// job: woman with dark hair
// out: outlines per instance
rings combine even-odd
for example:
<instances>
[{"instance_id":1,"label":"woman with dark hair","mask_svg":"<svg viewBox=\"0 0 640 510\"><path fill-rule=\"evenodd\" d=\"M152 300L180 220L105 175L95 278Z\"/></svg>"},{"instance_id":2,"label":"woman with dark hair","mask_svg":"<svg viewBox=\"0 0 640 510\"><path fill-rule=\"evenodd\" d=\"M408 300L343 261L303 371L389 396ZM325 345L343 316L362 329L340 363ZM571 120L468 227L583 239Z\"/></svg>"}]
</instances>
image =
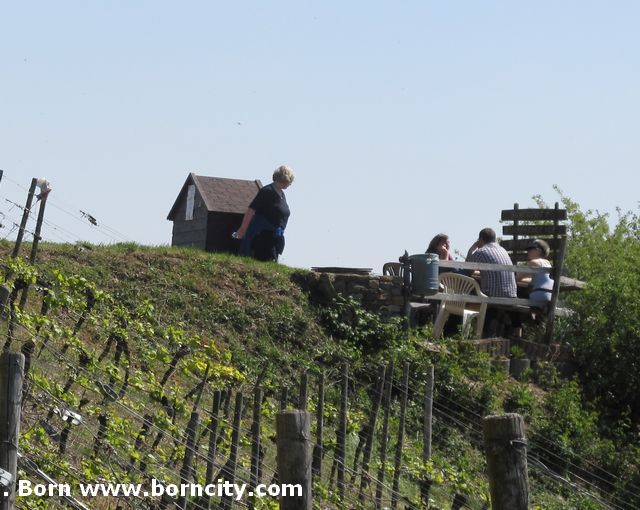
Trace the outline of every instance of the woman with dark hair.
<instances>
[{"instance_id":1,"label":"woman with dark hair","mask_svg":"<svg viewBox=\"0 0 640 510\"><path fill-rule=\"evenodd\" d=\"M543 304L551 300L554 282L548 273L534 273L533 277L528 277L518 278L522 281L529 281L531 289L529 295L529 299L538 301ZM550 248L548 243L541 239L536 239L531 242L527 248L527 265L530 267L541 267L550 268L551 264L548 259Z\"/></svg>"},{"instance_id":2,"label":"woman with dark hair","mask_svg":"<svg viewBox=\"0 0 640 510\"><path fill-rule=\"evenodd\" d=\"M430 253L438 255L439 260L453 260L453 257L450 252L450 248L451 244L448 235L440 233L435 236L431 241L425 253Z\"/></svg>"}]
</instances>

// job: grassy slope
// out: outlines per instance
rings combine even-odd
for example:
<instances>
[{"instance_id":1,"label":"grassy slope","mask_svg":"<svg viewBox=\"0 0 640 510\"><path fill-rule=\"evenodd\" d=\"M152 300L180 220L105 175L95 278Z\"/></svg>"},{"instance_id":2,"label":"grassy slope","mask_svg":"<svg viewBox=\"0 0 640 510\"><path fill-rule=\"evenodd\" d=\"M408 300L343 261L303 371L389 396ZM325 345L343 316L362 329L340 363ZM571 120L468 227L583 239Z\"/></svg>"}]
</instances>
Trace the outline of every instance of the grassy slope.
<instances>
[{"instance_id":1,"label":"grassy slope","mask_svg":"<svg viewBox=\"0 0 640 510\"><path fill-rule=\"evenodd\" d=\"M465 391L465 397L480 397L483 401L476 409L472 400L465 405L480 412L500 410L514 383L491 375L486 364L465 361L455 365L447 365L444 354L428 354L423 348L424 340L418 337L363 351L352 343L337 339L328 334L319 317L321 311L311 303L303 290L295 283L294 270L283 266L192 250L168 248L147 248L134 245L120 245L80 250L72 245L44 244L39 256L38 267L46 273L59 268L63 273L82 275L113 296L116 302L133 309L146 300L153 305L152 324L159 330L172 326L215 345L221 365L230 365L240 373L246 388L262 374L262 386L274 393L285 384L294 389L301 369L321 367L336 379L339 360L349 360L356 375L364 386L370 382L375 361L410 359L416 368L412 376L416 382L427 362L443 363L440 385L443 398L457 398L456 390ZM452 482L449 489L471 490L477 494L486 492L486 484L482 479L482 456L465 437L464 430L457 432L444 420L436 421L436 472L450 459L455 461L443 476ZM63 370L55 366L56 360L45 356L36 368L43 374L58 375L58 384L64 383ZM193 387L194 379L179 371L172 380L174 393L184 394ZM355 441L358 425L364 418L368 404L361 408L353 407L350 419L351 439ZM95 343L94 328L89 328L79 336L87 347L94 347L97 354L102 347ZM418 407L409 411L415 421L409 424L409 437L417 438L420 428ZM405 456L410 465L419 458L419 449L414 450L410 439ZM73 454L76 464L87 453L91 438L86 438L86 444ZM538 497L549 509L554 498L541 489ZM163 370L163 361L149 366L158 379ZM132 345L133 364L142 367L137 348ZM484 377L486 382L481 385L470 384L468 377ZM0 248L3 258L7 256L10 246L3 243ZM128 396L132 406L137 405L135 393ZM38 296L32 294L33 307L37 306ZM134 429L124 431L123 436L135 434ZM557 508L574 508L565 502ZM227 373L223 372L220 380L222 385ZM100 409L97 404L93 410L96 415ZM183 419L189 418L185 409Z\"/></svg>"}]
</instances>

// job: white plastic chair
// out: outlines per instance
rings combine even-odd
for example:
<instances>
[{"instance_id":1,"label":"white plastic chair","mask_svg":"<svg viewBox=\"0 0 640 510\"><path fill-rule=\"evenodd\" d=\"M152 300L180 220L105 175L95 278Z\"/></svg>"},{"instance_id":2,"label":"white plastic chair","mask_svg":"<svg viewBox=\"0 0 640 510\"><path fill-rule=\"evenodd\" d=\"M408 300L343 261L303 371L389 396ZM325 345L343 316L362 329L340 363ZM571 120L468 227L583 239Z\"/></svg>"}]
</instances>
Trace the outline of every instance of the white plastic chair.
<instances>
[{"instance_id":1,"label":"white plastic chair","mask_svg":"<svg viewBox=\"0 0 640 510\"><path fill-rule=\"evenodd\" d=\"M443 331L444 326L450 314L462 316L463 320L462 329L464 338L469 332L470 321L476 317L475 337L481 338L486 315L487 307L487 303L467 303L463 300L459 301L441 301L434 326L433 333L436 338L441 336ZM448 272L439 274L439 280L443 292L448 294L475 295L487 297L480 289L478 282L472 278L456 273Z\"/></svg>"},{"instance_id":2,"label":"white plastic chair","mask_svg":"<svg viewBox=\"0 0 640 510\"><path fill-rule=\"evenodd\" d=\"M396 262L388 262L383 265L383 275L399 276L403 276L404 271L402 263Z\"/></svg>"}]
</instances>

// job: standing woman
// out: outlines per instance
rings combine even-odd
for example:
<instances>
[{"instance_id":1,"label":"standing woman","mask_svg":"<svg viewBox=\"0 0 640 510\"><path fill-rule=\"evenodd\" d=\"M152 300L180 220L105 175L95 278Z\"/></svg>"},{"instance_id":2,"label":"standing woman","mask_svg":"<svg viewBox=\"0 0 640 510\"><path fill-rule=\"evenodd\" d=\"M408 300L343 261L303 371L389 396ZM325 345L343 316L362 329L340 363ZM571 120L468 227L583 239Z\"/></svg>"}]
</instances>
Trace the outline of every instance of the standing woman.
<instances>
[{"instance_id":1,"label":"standing woman","mask_svg":"<svg viewBox=\"0 0 640 510\"><path fill-rule=\"evenodd\" d=\"M273 183L261 188L249 206L243 218L241 225L236 234L237 239L242 239L239 254L245 256L252 256L258 260L265 261L277 261L279 255L283 252L285 243L284 233L290 213L284 192L294 180L294 174L290 167L282 165L273 172Z\"/></svg>"}]
</instances>

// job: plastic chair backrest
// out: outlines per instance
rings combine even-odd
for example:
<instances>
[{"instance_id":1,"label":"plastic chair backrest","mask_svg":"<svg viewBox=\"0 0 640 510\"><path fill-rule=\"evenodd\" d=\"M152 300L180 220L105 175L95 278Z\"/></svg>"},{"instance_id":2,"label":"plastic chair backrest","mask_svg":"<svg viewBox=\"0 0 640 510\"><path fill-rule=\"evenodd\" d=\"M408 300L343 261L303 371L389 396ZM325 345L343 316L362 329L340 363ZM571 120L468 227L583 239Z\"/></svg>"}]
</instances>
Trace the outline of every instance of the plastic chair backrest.
<instances>
[{"instance_id":1,"label":"plastic chair backrest","mask_svg":"<svg viewBox=\"0 0 640 510\"><path fill-rule=\"evenodd\" d=\"M403 265L398 262L388 262L383 265L383 275L399 276L403 276Z\"/></svg>"},{"instance_id":2,"label":"plastic chair backrest","mask_svg":"<svg viewBox=\"0 0 640 510\"><path fill-rule=\"evenodd\" d=\"M443 292L450 294L459 294L470 295L475 293L476 295L483 296L483 294L477 281L470 277L456 273L450 272L439 274L439 282L443 285L444 289ZM465 308L465 301L446 301L445 306L453 312L458 311L461 315Z\"/></svg>"}]
</instances>

